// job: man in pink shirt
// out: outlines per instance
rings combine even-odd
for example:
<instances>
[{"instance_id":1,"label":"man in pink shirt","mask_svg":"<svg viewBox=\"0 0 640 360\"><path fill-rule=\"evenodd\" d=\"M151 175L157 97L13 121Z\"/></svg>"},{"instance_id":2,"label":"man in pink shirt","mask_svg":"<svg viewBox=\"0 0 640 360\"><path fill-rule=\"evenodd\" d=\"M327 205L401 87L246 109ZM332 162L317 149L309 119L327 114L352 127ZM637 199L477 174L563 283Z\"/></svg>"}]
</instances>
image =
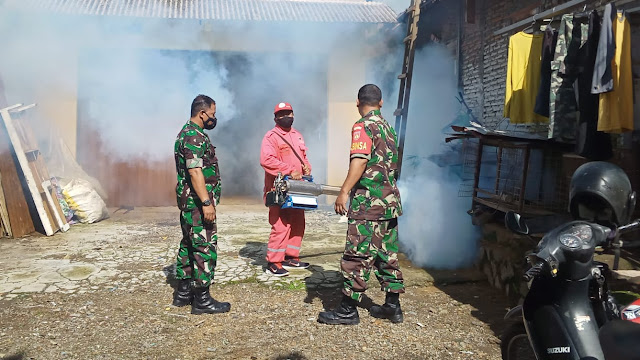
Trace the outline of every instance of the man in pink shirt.
<instances>
[{"instance_id":1,"label":"man in pink shirt","mask_svg":"<svg viewBox=\"0 0 640 360\"><path fill-rule=\"evenodd\" d=\"M293 179L302 179L302 175L311 175L311 166L307 158L307 148L301 134L291 126L295 118L291 104L281 102L274 107L274 118L276 126L265 134L262 142L260 162L265 171L265 181L264 194L273 189L274 180L278 174L287 175ZM290 273L285 269L298 268L307 268L309 264L298 260L305 227L304 209L283 209L271 206L269 210L269 222L272 228L267 247L267 254L266 258L268 262L266 272L276 276L285 276Z\"/></svg>"}]
</instances>

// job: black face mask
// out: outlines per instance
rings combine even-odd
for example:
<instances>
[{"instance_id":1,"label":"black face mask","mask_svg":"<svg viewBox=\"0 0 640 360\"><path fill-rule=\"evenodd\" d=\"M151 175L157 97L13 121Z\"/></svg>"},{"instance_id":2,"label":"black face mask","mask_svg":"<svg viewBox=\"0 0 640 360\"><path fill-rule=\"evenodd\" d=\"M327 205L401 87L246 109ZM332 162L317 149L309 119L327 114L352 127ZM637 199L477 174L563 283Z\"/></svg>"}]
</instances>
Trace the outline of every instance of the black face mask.
<instances>
[{"instance_id":1,"label":"black face mask","mask_svg":"<svg viewBox=\"0 0 640 360\"><path fill-rule=\"evenodd\" d=\"M286 129L291 128L292 125L294 121L294 117L292 116L285 116L287 117L278 118L276 119L276 123L281 127Z\"/></svg>"},{"instance_id":2,"label":"black face mask","mask_svg":"<svg viewBox=\"0 0 640 360\"><path fill-rule=\"evenodd\" d=\"M204 128L204 129L211 130L215 128L217 124L217 118L215 117L208 117L208 119L203 122Z\"/></svg>"}]
</instances>

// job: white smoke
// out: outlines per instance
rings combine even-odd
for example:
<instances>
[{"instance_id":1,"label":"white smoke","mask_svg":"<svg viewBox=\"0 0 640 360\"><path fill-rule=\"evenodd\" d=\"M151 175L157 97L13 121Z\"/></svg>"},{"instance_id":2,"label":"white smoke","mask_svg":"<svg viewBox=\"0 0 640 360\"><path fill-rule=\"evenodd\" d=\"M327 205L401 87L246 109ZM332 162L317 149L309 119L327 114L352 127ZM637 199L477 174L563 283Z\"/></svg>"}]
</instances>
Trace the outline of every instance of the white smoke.
<instances>
[{"instance_id":1,"label":"white smoke","mask_svg":"<svg viewBox=\"0 0 640 360\"><path fill-rule=\"evenodd\" d=\"M126 161L133 156L156 160L170 159L173 153L172 145L181 124L186 122L189 116L189 105L194 96L201 93L211 94L217 102L217 112L222 122L235 117L234 96L227 88L227 70L210 57L184 58L170 52L128 49L110 49L92 52L84 56L85 65L81 69L82 85L80 93L87 97L88 111L95 130L99 133L107 152L113 156L115 160ZM110 56L115 50L119 56Z\"/></svg>"},{"instance_id":2,"label":"white smoke","mask_svg":"<svg viewBox=\"0 0 640 360\"><path fill-rule=\"evenodd\" d=\"M78 126L89 128L100 136L100 150L115 162L172 161L173 142L182 125L188 120L191 101L197 94L207 94L216 100L218 127L209 133L219 158L225 195L258 195L262 189L262 170L258 162L262 136L273 126L273 106L285 100L293 105L296 118L294 125L305 137L317 182L326 180L327 129L328 77L331 56L342 53L356 59L376 45L365 39L365 30L376 26L371 24L248 23L209 23L192 20L142 19L118 17L51 15L36 13L17 13L4 7L0 1L0 35L3 45L3 54L0 58L0 75L4 80L9 103L46 103L53 98L69 102L64 111L77 112ZM353 84L352 79L345 79L343 88L353 94L354 102L359 84ZM52 119L42 119L42 124L35 129L48 134ZM57 130L73 140L76 128Z\"/></svg>"},{"instance_id":3,"label":"white smoke","mask_svg":"<svg viewBox=\"0 0 640 360\"><path fill-rule=\"evenodd\" d=\"M305 135L316 180L322 183L327 162L327 127L328 79L330 56L350 53L350 59L362 57L361 67L366 67L366 81L378 84L383 90L384 100L383 115L393 125L399 82L396 77L401 68L403 27L392 33L371 25L279 23L207 25L199 22L108 17L50 16L35 13L19 14L5 9L0 1L0 37L3 47L0 64L9 103L46 103L53 93L56 99L69 100L71 112L78 110L78 121L100 134L102 151L115 161L171 161L173 142L180 128L188 120L190 103L198 93L210 95L217 101L218 128L210 133L220 160L225 195L258 195L262 188L262 170L258 164L261 137L273 126L273 106L283 100L292 103L296 117L294 125ZM469 206L469 198L457 198L458 180L447 168L440 167L426 158L445 151L441 129L455 118L458 106L454 97L457 93L453 61L443 48L426 48L416 53L401 186L405 214L401 219L401 243L417 265L451 269L468 264L475 256L477 234L465 213ZM345 79L338 78L341 100L352 95L354 106L358 88L345 71ZM44 119L36 131L47 131L49 119ZM377 37L365 37L365 31L376 33ZM236 47L237 42L244 42L244 48ZM257 49L247 53L246 47ZM358 119L343 119L352 123ZM63 132L76 129L58 129Z\"/></svg>"},{"instance_id":4,"label":"white smoke","mask_svg":"<svg viewBox=\"0 0 640 360\"><path fill-rule=\"evenodd\" d=\"M400 219L400 241L403 249L414 263L422 267L452 269L470 265L476 258L478 246L479 234L466 213L471 206L469 198L458 197L460 179L449 162L442 167L431 160L435 155L448 154L455 158L457 153L444 143L445 136L442 130L455 119L459 111L459 105L455 97L458 91L455 76L455 62L445 47L434 45L420 49L416 52L401 178L399 184L405 213Z\"/></svg>"}]
</instances>

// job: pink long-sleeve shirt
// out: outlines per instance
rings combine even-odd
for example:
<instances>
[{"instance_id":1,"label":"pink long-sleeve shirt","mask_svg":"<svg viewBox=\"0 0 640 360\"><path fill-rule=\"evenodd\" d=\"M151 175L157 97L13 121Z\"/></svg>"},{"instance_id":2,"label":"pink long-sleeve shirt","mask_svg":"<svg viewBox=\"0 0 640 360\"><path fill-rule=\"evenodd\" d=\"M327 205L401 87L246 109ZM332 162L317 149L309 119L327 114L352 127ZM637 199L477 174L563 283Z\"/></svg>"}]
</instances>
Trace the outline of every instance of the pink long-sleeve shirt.
<instances>
[{"instance_id":1,"label":"pink long-sleeve shirt","mask_svg":"<svg viewBox=\"0 0 640 360\"><path fill-rule=\"evenodd\" d=\"M285 175L290 175L295 169L303 174L302 165L300 161L293 152L294 151L301 157L307 166L311 169L311 165L307 157L307 149L302 135L292 127L288 132L277 126L266 133L263 139L261 148L260 163L265 171L265 181L264 194L272 189L274 180L278 173ZM278 134L285 138L294 149L292 150Z\"/></svg>"}]
</instances>

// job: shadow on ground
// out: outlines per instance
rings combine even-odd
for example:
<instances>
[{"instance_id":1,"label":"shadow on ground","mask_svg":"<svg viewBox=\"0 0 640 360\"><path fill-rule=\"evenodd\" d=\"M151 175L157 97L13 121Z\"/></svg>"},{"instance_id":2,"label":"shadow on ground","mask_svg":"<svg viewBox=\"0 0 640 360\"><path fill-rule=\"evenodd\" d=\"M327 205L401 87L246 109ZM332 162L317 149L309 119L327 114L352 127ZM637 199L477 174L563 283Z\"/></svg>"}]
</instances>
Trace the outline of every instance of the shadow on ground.
<instances>
[{"instance_id":1,"label":"shadow on ground","mask_svg":"<svg viewBox=\"0 0 640 360\"><path fill-rule=\"evenodd\" d=\"M320 265L311 265L307 270L311 271L311 275L304 279L307 295L304 300L305 303L311 304L314 299L318 299L322 302L323 308L328 309L334 307L337 302L335 300L340 298L340 290L342 283L342 276L338 271L332 270L326 270Z\"/></svg>"},{"instance_id":2,"label":"shadow on ground","mask_svg":"<svg viewBox=\"0 0 640 360\"><path fill-rule=\"evenodd\" d=\"M411 286L420 285L415 283L415 277L421 274L423 278L421 282L429 282L459 303L471 305L474 309L470 314L481 322L488 324L496 336L500 336L504 329L506 324L504 317L508 308L514 304L502 291L493 287L487 280L486 275L475 266L461 269L422 269L411 262L404 252L399 254L400 267L405 275L405 282L408 286L408 291L411 291ZM437 313L445 309L429 309ZM428 302L425 306L429 306Z\"/></svg>"},{"instance_id":3,"label":"shadow on ground","mask_svg":"<svg viewBox=\"0 0 640 360\"><path fill-rule=\"evenodd\" d=\"M175 289L177 287L178 279L176 279L176 264L174 263L166 266L162 269L165 276L165 282Z\"/></svg>"},{"instance_id":4,"label":"shadow on ground","mask_svg":"<svg viewBox=\"0 0 640 360\"><path fill-rule=\"evenodd\" d=\"M178 283L178 279L176 279L176 263L163 267L163 272L165 276L165 283L169 285L172 289L173 291L172 298L175 298L177 290Z\"/></svg>"},{"instance_id":5,"label":"shadow on ground","mask_svg":"<svg viewBox=\"0 0 640 360\"><path fill-rule=\"evenodd\" d=\"M6 355L0 359L4 360L21 360L25 359L25 354L21 352L21 353Z\"/></svg>"},{"instance_id":6,"label":"shadow on ground","mask_svg":"<svg viewBox=\"0 0 640 360\"><path fill-rule=\"evenodd\" d=\"M494 334L499 337L505 328L507 323L503 318L509 308L510 308L508 298L498 290L493 288L487 281L479 281L479 282L444 284L435 284L436 287L447 294L452 298L461 303L470 305L476 309L471 311L471 315L480 321L489 325Z\"/></svg>"},{"instance_id":7,"label":"shadow on ground","mask_svg":"<svg viewBox=\"0 0 640 360\"><path fill-rule=\"evenodd\" d=\"M277 355L279 356L273 358L273 360L307 360L308 358L299 352L295 351L288 354L281 355Z\"/></svg>"},{"instance_id":8,"label":"shadow on ground","mask_svg":"<svg viewBox=\"0 0 640 360\"><path fill-rule=\"evenodd\" d=\"M339 271L331 270L325 270L321 265L313 265L308 268L312 273L312 275L304 279L306 285L307 295L304 300L305 303L312 303L315 298L319 299L322 303L324 309L334 309L342 300L343 275ZM369 310L374 303L372 299L368 297L365 292L358 306L364 309ZM366 291L377 291L379 290L370 288ZM372 269L372 278L374 276ZM370 285L374 284L370 281Z\"/></svg>"},{"instance_id":9,"label":"shadow on ground","mask_svg":"<svg viewBox=\"0 0 640 360\"><path fill-rule=\"evenodd\" d=\"M251 265L262 266L263 270L266 269L267 264L266 257L266 243L254 241L248 241L239 251L239 256L245 258L252 260Z\"/></svg>"}]
</instances>

